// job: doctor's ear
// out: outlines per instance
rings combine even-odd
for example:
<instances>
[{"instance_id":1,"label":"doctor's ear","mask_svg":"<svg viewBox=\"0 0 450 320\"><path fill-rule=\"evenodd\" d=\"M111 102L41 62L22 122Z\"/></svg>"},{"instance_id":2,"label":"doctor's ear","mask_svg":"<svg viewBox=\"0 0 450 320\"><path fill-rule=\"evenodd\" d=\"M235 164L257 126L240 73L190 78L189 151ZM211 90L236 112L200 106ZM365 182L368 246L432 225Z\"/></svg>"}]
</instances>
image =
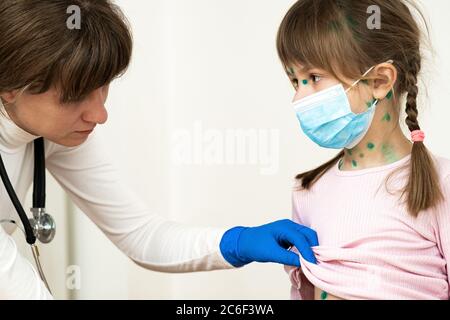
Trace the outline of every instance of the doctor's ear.
<instances>
[{"instance_id":1,"label":"doctor's ear","mask_svg":"<svg viewBox=\"0 0 450 320\"><path fill-rule=\"evenodd\" d=\"M374 89L373 94L376 99L382 99L386 98L394 87L397 79L398 73L396 68L393 64L389 63L382 63L375 67L371 73L370 78L373 79L373 83Z\"/></svg>"},{"instance_id":2,"label":"doctor's ear","mask_svg":"<svg viewBox=\"0 0 450 320\"><path fill-rule=\"evenodd\" d=\"M20 90L13 90L15 91L5 92L1 93L0 96L4 104L7 105L11 104L15 102L20 92Z\"/></svg>"}]
</instances>

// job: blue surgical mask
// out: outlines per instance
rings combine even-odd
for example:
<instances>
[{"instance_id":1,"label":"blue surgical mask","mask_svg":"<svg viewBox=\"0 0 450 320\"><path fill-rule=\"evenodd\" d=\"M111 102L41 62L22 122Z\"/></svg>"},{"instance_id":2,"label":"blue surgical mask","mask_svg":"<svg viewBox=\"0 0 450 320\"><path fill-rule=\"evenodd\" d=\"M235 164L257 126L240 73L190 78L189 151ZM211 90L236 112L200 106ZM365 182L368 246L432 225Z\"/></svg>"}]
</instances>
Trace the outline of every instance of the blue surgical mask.
<instances>
[{"instance_id":1,"label":"blue surgical mask","mask_svg":"<svg viewBox=\"0 0 450 320\"><path fill-rule=\"evenodd\" d=\"M357 84L362 79L359 79L345 91L342 83L308 96L293 103L301 127L304 133L314 142L320 146L325 148L338 149L346 148L350 149L356 146L364 137L369 129L373 119L379 100L376 98L366 112L356 114L352 112L349 100L346 93ZM367 71L362 77L363 79L375 66ZM388 63L394 63L391 59Z\"/></svg>"}]
</instances>

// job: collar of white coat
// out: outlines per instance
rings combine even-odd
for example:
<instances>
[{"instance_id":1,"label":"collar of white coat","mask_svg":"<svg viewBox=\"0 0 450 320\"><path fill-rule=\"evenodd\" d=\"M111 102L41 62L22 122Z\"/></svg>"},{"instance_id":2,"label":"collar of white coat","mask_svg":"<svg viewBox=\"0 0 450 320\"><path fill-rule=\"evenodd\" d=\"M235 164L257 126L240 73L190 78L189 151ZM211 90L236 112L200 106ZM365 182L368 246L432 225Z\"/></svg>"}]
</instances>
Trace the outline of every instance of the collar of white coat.
<instances>
[{"instance_id":1,"label":"collar of white coat","mask_svg":"<svg viewBox=\"0 0 450 320\"><path fill-rule=\"evenodd\" d=\"M0 150L9 153L13 153L17 151L29 143L40 137L29 133L18 126L12 121L3 104L0 97Z\"/></svg>"}]
</instances>

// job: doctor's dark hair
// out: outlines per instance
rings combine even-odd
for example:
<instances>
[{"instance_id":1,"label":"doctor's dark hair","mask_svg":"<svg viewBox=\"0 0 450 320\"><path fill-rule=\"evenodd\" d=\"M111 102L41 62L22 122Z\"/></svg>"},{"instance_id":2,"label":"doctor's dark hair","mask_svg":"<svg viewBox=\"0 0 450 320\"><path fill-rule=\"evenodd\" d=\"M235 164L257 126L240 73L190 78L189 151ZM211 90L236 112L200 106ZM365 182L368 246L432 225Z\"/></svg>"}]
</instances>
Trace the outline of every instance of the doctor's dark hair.
<instances>
[{"instance_id":1,"label":"doctor's dark hair","mask_svg":"<svg viewBox=\"0 0 450 320\"><path fill-rule=\"evenodd\" d=\"M26 89L26 93L37 94L44 93L53 87L58 89L61 104L80 101L93 91L109 83L126 72L130 62L132 53L132 36L128 22L119 8L109 0L0 0L0 93ZM68 28L67 22L73 13L68 13L68 8L74 5L80 8L81 25L79 29Z\"/></svg>"},{"instance_id":2,"label":"doctor's dark hair","mask_svg":"<svg viewBox=\"0 0 450 320\"><path fill-rule=\"evenodd\" d=\"M412 14L412 8L418 13L428 30L426 20L415 2L404 0L299 0L290 9L284 18L278 31L277 40L277 52L285 68L298 64L323 69L342 81L341 75L350 79L357 79L371 67L392 59L398 72L398 77L393 89L395 93L394 104L399 104L399 96L406 94L406 124L410 131L419 130L417 102L418 89L417 82L422 63L421 46L422 40L426 40L422 31ZM439 178L432 156L422 142L414 142L412 149L411 160L404 166L391 173L387 179L386 184L394 172L404 169L409 170L409 180L402 190L401 196L406 195L406 207L412 216L417 217L421 211L434 207L443 199ZM317 168L300 174L296 177L299 183L300 189L310 189L315 182L344 156L344 149L337 156ZM368 7L377 5L381 10L382 29L372 29L367 28ZM401 110L396 110L398 116Z\"/></svg>"}]
</instances>

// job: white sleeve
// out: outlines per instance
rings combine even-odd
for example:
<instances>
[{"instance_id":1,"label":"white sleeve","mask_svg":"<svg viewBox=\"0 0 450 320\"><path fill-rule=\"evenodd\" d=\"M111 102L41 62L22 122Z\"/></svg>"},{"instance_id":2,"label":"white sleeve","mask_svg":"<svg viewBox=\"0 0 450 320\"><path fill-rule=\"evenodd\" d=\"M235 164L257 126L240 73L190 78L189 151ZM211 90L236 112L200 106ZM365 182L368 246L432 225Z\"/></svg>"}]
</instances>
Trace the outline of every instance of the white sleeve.
<instances>
[{"instance_id":1,"label":"white sleeve","mask_svg":"<svg viewBox=\"0 0 450 320\"><path fill-rule=\"evenodd\" d=\"M30 262L21 255L18 250L14 239L6 233L2 226L0 226L0 300L8 299L15 300L23 299L32 300L51 300L53 298L41 280L37 272Z\"/></svg>"},{"instance_id":2,"label":"white sleeve","mask_svg":"<svg viewBox=\"0 0 450 320\"><path fill-rule=\"evenodd\" d=\"M148 269L164 272L183 272L204 271L218 269L230 269L234 267L225 260L220 252L219 246L221 238L226 230L211 228L202 228L187 226L166 220L161 217L151 213L143 202L121 180L119 171L109 154L104 150L102 141L95 131L82 145L73 148L63 147L55 144L46 161L47 168L75 203L104 233L118 248L136 263Z\"/></svg>"}]
</instances>

